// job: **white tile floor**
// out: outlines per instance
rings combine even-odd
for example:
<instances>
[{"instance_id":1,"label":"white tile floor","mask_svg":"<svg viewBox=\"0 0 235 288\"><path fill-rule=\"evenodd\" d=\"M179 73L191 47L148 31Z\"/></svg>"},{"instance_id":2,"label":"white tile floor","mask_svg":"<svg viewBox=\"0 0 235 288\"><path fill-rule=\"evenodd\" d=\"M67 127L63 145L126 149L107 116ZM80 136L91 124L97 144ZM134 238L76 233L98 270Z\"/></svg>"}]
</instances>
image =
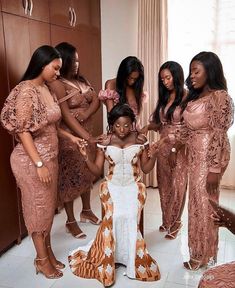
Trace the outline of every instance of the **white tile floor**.
<instances>
[{"instance_id":1,"label":"white tile floor","mask_svg":"<svg viewBox=\"0 0 235 288\"><path fill-rule=\"evenodd\" d=\"M80 224L82 229L89 236L84 240L79 240L74 238L69 234L65 233L65 214L63 210L61 213L55 216L53 227L52 240L55 253L60 260L67 264L62 278L55 280L46 279L42 274L35 275L34 265L32 265L35 254L31 239L28 237L24 239L20 245L16 245L0 257L0 288L86 288L104 287L96 280L84 279L74 276L68 267L67 256L69 251L81 245L85 244L95 236L97 226L88 223ZM132 280L123 275L125 268L121 267L116 270L116 281L114 287L119 288L141 288L139 287L170 288L197 287L198 282L203 271L202 270L191 272L183 268L182 264L184 260L188 260L187 235L187 209L185 209L183 217L183 228L180 236L175 240L168 240L164 239L164 233L160 233L157 228L161 223L161 215L158 190L149 188L147 202L145 208L145 238L149 252L158 262L162 276L160 281L154 282L144 282ZM235 236L225 229L220 229L220 236L218 262L222 263L235 260ZM235 204L235 191L229 190L221 190L221 203L229 208L233 208ZM100 217L100 204L98 196L98 183L94 187L92 197L92 208ZM78 216L81 208L81 204L80 199L77 199L75 208Z\"/></svg>"}]
</instances>

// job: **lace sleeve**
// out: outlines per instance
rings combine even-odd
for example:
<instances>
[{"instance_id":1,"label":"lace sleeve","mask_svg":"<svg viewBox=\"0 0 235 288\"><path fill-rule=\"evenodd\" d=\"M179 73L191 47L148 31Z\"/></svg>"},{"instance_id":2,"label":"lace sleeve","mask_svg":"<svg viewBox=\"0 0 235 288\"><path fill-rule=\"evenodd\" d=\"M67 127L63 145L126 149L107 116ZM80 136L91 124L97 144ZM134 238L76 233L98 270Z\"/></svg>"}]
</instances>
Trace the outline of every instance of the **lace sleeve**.
<instances>
[{"instance_id":1,"label":"lace sleeve","mask_svg":"<svg viewBox=\"0 0 235 288\"><path fill-rule=\"evenodd\" d=\"M209 172L220 173L222 168L228 164L230 155L230 146L229 141L227 135L227 131L233 122L233 118L234 106L231 98L226 91L216 91L210 101L207 106L207 110L209 115L209 124L212 130L212 135L209 146L209 149L207 157L207 161L209 165Z\"/></svg>"},{"instance_id":2,"label":"lace sleeve","mask_svg":"<svg viewBox=\"0 0 235 288\"><path fill-rule=\"evenodd\" d=\"M100 90L99 94L98 95L99 100L102 100L100 101L105 102L107 100L113 100L116 105L119 101L119 97L120 97L118 93L114 90L107 89L105 90Z\"/></svg>"},{"instance_id":3,"label":"lace sleeve","mask_svg":"<svg viewBox=\"0 0 235 288\"><path fill-rule=\"evenodd\" d=\"M10 134L15 134L23 132L34 132L41 128L47 124L47 118L46 109L40 100L37 94L39 93L34 87L28 86L23 82L16 86L11 92L7 98L1 113L1 122L4 128L8 130Z\"/></svg>"}]
</instances>

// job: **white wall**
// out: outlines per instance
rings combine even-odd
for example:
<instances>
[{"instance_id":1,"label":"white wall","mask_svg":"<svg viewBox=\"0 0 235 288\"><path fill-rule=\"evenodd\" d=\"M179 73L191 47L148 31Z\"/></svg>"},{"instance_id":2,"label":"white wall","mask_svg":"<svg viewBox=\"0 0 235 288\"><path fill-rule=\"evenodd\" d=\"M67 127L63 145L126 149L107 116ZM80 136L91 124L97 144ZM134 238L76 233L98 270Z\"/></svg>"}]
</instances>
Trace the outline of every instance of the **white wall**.
<instances>
[{"instance_id":1,"label":"white wall","mask_svg":"<svg viewBox=\"0 0 235 288\"><path fill-rule=\"evenodd\" d=\"M103 88L106 80L111 79L116 77L117 70L121 60L130 55L137 56L137 51L138 15L138 0L101 0L101 24L102 66L102 76Z\"/></svg>"}]
</instances>

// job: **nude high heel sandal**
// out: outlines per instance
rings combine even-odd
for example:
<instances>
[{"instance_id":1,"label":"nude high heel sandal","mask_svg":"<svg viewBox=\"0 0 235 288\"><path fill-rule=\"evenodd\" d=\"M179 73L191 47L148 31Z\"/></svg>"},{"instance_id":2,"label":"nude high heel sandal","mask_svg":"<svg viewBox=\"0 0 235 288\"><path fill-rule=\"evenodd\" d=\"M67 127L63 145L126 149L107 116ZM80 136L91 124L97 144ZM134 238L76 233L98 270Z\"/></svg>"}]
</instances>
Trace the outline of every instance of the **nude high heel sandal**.
<instances>
[{"instance_id":1,"label":"nude high heel sandal","mask_svg":"<svg viewBox=\"0 0 235 288\"><path fill-rule=\"evenodd\" d=\"M53 265L50 262L48 256L47 257L41 258L36 258L34 261L34 265L36 270L36 274L41 273L47 278L50 279L57 279L62 277L63 275L63 273L59 270L55 269L55 271L54 272L50 274L47 272L45 271L49 269L50 264ZM47 261L43 263L41 262L47 260L49 261Z\"/></svg>"},{"instance_id":2,"label":"nude high heel sandal","mask_svg":"<svg viewBox=\"0 0 235 288\"><path fill-rule=\"evenodd\" d=\"M63 269L65 268L65 264L64 264L55 258L54 254L53 253L50 245L47 246L48 254L52 256L50 258L49 256L52 265L57 269Z\"/></svg>"},{"instance_id":3,"label":"nude high heel sandal","mask_svg":"<svg viewBox=\"0 0 235 288\"><path fill-rule=\"evenodd\" d=\"M74 229L72 228L71 224L77 223L76 219L75 221L71 221L71 222L66 221L66 229L67 233L73 234L72 235L72 236L78 239L85 239L87 236L84 232L76 233Z\"/></svg>"},{"instance_id":4,"label":"nude high heel sandal","mask_svg":"<svg viewBox=\"0 0 235 288\"><path fill-rule=\"evenodd\" d=\"M173 231L169 231L168 234L165 235L165 238L171 240L177 239L176 238L179 234L179 232L183 225L181 222L182 221L175 221L175 223L179 223L179 224L178 228Z\"/></svg>"},{"instance_id":5,"label":"nude high heel sandal","mask_svg":"<svg viewBox=\"0 0 235 288\"><path fill-rule=\"evenodd\" d=\"M83 212L91 212L92 210L90 209L84 210L84 208L80 214L80 222L84 223L89 222L95 225L99 225L101 222L101 220L100 220L92 213L97 219L95 222L92 218L92 217L89 216L84 214Z\"/></svg>"}]
</instances>

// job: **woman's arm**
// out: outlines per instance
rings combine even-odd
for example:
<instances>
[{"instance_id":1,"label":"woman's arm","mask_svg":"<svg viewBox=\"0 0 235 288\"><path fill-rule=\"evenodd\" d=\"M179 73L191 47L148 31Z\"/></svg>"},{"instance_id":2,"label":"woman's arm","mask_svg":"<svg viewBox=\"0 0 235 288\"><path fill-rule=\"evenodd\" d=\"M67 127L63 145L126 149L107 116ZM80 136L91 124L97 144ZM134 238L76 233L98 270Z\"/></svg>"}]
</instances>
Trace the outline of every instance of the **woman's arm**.
<instances>
[{"instance_id":1,"label":"woman's arm","mask_svg":"<svg viewBox=\"0 0 235 288\"><path fill-rule=\"evenodd\" d=\"M50 173L48 169L44 164L40 167L37 167L37 163L42 161L38 152L36 148L32 137L30 133L28 132L23 132L17 134L26 152L29 156L32 161L37 168L37 173L39 177L40 181L46 184L50 184L52 180L51 174Z\"/></svg>"},{"instance_id":2,"label":"woman's arm","mask_svg":"<svg viewBox=\"0 0 235 288\"><path fill-rule=\"evenodd\" d=\"M149 157L148 154L148 148L146 147L143 151L140 157L140 162L141 170L146 174L150 172L153 168L155 164L157 155L156 153L150 156L152 157Z\"/></svg>"},{"instance_id":3,"label":"woman's arm","mask_svg":"<svg viewBox=\"0 0 235 288\"><path fill-rule=\"evenodd\" d=\"M153 168L156 161L157 156L159 151L165 144L170 142L169 138L167 137L165 137L152 144L150 147L146 147L143 151L143 152L140 158L140 162L142 171L146 174L150 172Z\"/></svg>"},{"instance_id":4,"label":"woman's arm","mask_svg":"<svg viewBox=\"0 0 235 288\"><path fill-rule=\"evenodd\" d=\"M107 80L105 84L105 90L107 89L112 90L116 90L116 79L109 79L111 80ZM107 107L107 112L110 112L114 105L115 105L114 100L115 99L108 99L105 101L106 109Z\"/></svg>"},{"instance_id":5,"label":"woman's arm","mask_svg":"<svg viewBox=\"0 0 235 288\"><path fill-rule=\"evenodd\" d=\"M160 128L161 124L162 123L157 124L153 122L150 122L150 123L146 125L142 128L141 127L140 133L147 134L149 130L150 131L153 131L158 132Z\"/></svg>"},{"instance_id":6,"label":"woman's arm","mask_svg":"<svg viewBox=\"0 0 235 288\"><path fill-rule=\"evenodd\" d=\"M79 148L80 152L84 158L87 165L89 169L92 173L94 175L97 177L98 177L102 174L103 170L105 157L104 156L104 152L99 148L97 148L95 163L90 160L90 155L86 152L88 152L86 146L87 145L79 145Z\"/></svg>"}]
</instances>

